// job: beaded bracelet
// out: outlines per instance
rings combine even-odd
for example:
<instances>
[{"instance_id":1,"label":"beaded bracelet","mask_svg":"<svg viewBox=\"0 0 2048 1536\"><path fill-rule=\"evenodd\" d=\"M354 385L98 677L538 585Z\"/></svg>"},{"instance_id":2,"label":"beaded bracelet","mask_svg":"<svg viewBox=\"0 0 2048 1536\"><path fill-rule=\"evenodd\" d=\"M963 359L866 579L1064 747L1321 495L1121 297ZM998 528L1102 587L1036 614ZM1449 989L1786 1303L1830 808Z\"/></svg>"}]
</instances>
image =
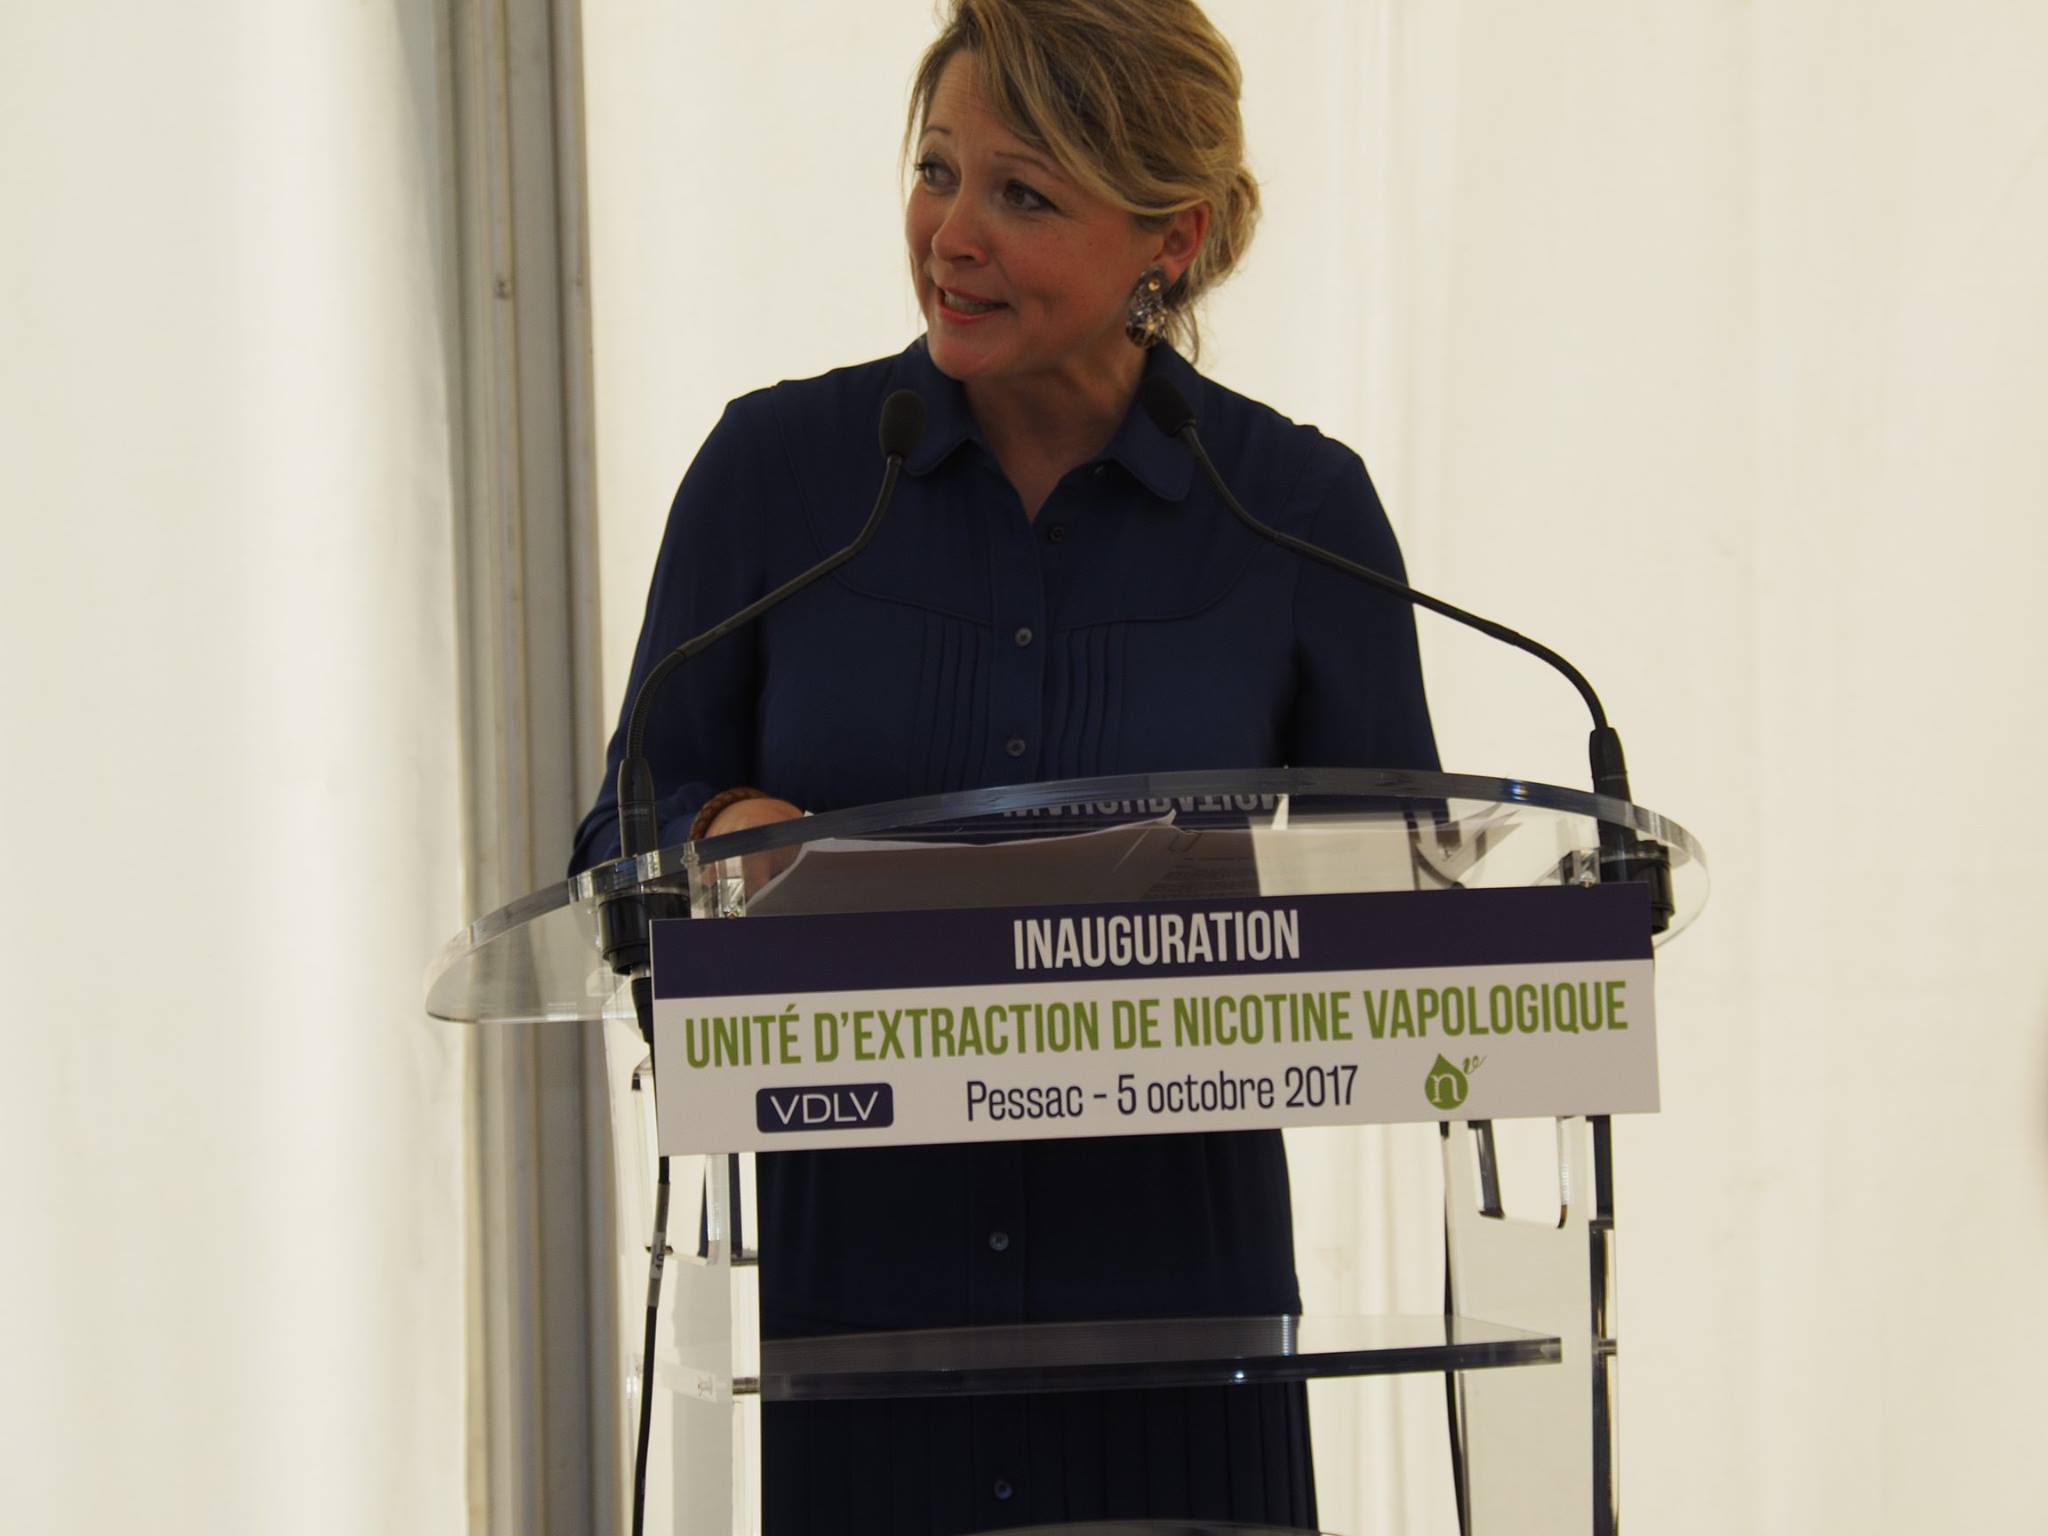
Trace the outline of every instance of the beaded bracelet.
<instances>
[{"instance_id":1,"label":"beaded bracelet","mask_svg":"<svg viewBox=\"0 0 2048 1536\"><path fill-rule=\"evenodd\" d=\"M700 808L691 826L688 839L693 842L704 838L712 823L725 808L746 800L771 798L763 790L750 787L735 787L715 795Z\"/></svg>"}]
</instances>

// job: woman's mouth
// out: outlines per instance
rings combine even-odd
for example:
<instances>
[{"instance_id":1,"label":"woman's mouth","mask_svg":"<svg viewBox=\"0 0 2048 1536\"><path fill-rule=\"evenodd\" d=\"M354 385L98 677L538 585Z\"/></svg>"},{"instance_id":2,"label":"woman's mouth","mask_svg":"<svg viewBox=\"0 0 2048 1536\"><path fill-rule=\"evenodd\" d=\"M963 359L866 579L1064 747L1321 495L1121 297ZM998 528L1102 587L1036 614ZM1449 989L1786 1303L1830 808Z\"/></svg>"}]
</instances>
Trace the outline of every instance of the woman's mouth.
<instances>
[{"instance_id":1,"label":"woman's mouth","mask_svg":"<svg viewBox=\"0 0 2048 1536\"><path fill-rule=\"evenodd\" d=\"M961 317L970 318L988 314L1007 307L1000 302L981 300L942 287L937 290L942 307Z\"/></svg>"}]
</instances>

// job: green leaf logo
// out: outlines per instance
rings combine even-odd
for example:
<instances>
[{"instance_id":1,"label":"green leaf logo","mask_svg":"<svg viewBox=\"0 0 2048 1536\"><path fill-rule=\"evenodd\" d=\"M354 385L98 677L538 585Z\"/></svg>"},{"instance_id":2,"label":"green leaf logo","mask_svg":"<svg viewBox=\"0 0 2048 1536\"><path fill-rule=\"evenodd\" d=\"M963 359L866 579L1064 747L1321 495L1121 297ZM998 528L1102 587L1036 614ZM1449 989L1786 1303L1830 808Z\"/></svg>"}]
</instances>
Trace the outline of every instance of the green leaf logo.
<instances>
[{"instance_id":1,"label":"green leaf logo","mask_svg":"<svg viewBox=\"0 0 2048 1536\"><path fill-rule=\"evenodd\" d=\"M1439 1054L1425 1079L1424 1089L1426 1097L1433 1107L1441 1111L1454 1110L1463 1104L1470 1090L1466 1072Z\"/></svg>"}]
</instances>

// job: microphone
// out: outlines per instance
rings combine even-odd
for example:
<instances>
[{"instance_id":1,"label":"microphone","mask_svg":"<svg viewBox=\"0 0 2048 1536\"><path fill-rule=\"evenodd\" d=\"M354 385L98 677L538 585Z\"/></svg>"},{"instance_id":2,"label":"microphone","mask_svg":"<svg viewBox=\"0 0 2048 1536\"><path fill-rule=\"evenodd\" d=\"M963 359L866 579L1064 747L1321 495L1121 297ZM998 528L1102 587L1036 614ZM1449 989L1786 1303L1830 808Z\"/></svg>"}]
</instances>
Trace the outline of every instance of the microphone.
<instances>
[{"instance_id":1,"label":"microphone","mask_svg":"<svg viewBox=\"0 0 2048 1536\"><path fill-rule=\"evenodd\" d=\"M617 788L622 857L634 857L653 850L658 842L654 781L642 750L653 699L661 684L682 665L858 555L872 541L892 500L903 465L921 438L926 417L921 397L907 389L894 392L883 403L879 436L885 459L884 478L869 518L852 542L667 654L651 669L634 696ZM600 941L606 961L617 974L629 977L632 1002L642 1035L653 1046L652 980L649 968L650 920L677 910L672 896L658 891L634 891L599 902ZM636 1444L631 1524L635 1536L643 1529L658 1305L666 1244L665 1232L669 1197L669 1158L660 1156L646 1311L641 1398Z\"/></svg>"},{"instance_id":2,"label":"microphone","mask_svg":"<svg viewBox=\"0 0 2048 1536\"><path fill-rule=\"evenodd\" d=\"M1226 507L1251 532L1290 551L1531 654L1559 671L1581 695L1594 721L1588 747L1594 792L1624 801L1632 800L1620 735L1610 726L1599 698L1581 672L1557 652L1505 626L1459 608L1402 582L1258 520L1233 496L1202 442L1191 405L1170 378L1154 373L1141 380L1137 400L1160 432L1185 444ZM1602 879L1613 881L1640 880L1650 885L1653 933L1665 930L1674 911L1667 851L1653 843L1643 843L1630 830L1600 823Z\"/></svg>"},{"instance_id":3,"label":"microphone","mask_svg":"<svg viewBox=\"0 0 2048 1536\"><path fill-rule=\"evenodd\" d=\"M903 465L921 438L926 417L923 402L915 392L905 389L891 393L882 406L879 435L885 463L883 480L868 520L850 543L667 654L651 669L636 692L628 720L625 749L617 784L621 857L635 857L656 849L659 838L652 771L643 754L645 734L656 694L666 679L687 662L857 556L872 541L891 503ZM625 974L644 969L647 962L647 913L639 902L621 898L601 908L604 955L616 973Z\"/></svg>"},{"instance_id":4,"label":"microphone","mask_svg":"<svg viewBox=\"0 0 2048 1536\"><path fill-rule=\"evenodd\" d=\"M924 428L925 412L921 397L909 389L894 391L885 401L880 422L880 443L886 459L900 461L907 459L917 446Z\"/></svg>"}]
</instances>

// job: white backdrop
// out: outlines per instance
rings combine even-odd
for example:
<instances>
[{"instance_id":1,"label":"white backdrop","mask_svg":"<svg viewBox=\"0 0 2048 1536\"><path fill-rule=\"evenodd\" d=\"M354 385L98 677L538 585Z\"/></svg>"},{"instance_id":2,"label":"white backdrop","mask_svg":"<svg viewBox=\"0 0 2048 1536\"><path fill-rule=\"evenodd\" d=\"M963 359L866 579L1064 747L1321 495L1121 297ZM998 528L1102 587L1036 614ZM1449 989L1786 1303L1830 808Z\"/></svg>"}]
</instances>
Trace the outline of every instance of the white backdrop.
<instances>
[{"instance_id":1,"label":"white backdrop","mask_svg":"<svg viewBox=\"0 0 2048 1536\"><path fill-rule=\"evenodd\" d=\"M2026 788L2048 753L2038 517L2047 500L2048 110L2037 87L2048 12L2027 3L1685 3L1214 0L1247 69L1247 114L1269 214L1246 267L1208 313L1208 371L1355 444L1372 465L1420 584L1547 639L1592 675L1630 743L1637 793L1706 840L1717 880L1708 915L1662 966L1666 1112L1620 1126L1625 1506L1636 1531L2030 1529L2048 1498L2038 1374L2048 1360L2048 984L2034 880L2048 846ZM751 387L896 350L917 328L903 275L894 156L904 85L931 27L928 0L713 5L614 0L586 12L607 687L617 697L669 495L724 400ZM1363 1241L1383 1219L1435 1201L1431 1133L1297 1141L1298 1198L1326 1224L1302 1263L1316 1305L1432 1304L1435 1256ZM1426 621L1425 659L1447 765L1577 783L1585 773L1579 706L1535 665ZM1386 1529L1448 1531L1432 1386L1398 1394L1317 1397L1325 1518L1354 1507Z\"/></svg>"},{"instance_id":2,"label":"white backdrop","mask_svg":"<svg viewBox=\"0 0 2048 1536\"><path fill-rule=\"evenodd\" d=\"M2048 115L2036 85L2048 14L2030 3L1708 3L1216 0L1247 67L1249 119L1270 213L1247 268L1210 311L1208 369L1364 451L1425 585L1542 635L1589 669L1629 737L1640 795L1698 830L1716 861L1713 905L1663 965L1666 1113L1621 1126L1625 1475L1631 1527L1656 1532L2031 1529L2048 1497L2037 1373L2048 1358L2048 979L2034 879L2048 847L2025 787L2046 753L2039 513L2048 500ZM458 920L448 444L444 105L426 8L18 1L0 9L0 459L10 471L0 570L0 962L9 987L0 1143L13 1194L0 1221L0 1524L30 1531L452 1530L464 1521L459 1048L416 1012L421 961ZM587 7L608 673L615 698L672 485L725 399L759 383L897 349L915 329L897 233L896 126L927 2L608 0ZM1296 1143L1310 1296L1327 1307L1432 1299L1434 1255L1360 1240L1434 1199L1432 1142L1401 1133ZM1429 623L1426 658L1447 763L1573 781L1582 771L1574 701L1533 667ZM1429 1384L1417 1392L1318 1396L1325 1510L1446 1531Z\"/></svg>"},{"instance_id":3,"label":"white backdrop","mask_svg":"<svg viewBox=\"0 0 2048 1536\"><path fill-rule=\"evenodd\" d=\"M434 38L426 9L217 1L173 6L10 0L0 13L0 460L7 468L0 583L0 835L9 868L0 906L6 1049L0 1091L0 1528L24 1534L456 1531L464 1526L462 1098L459 1036L420 1016L421 971L460 914L443 238L434 223L446 169Z\"/></svg>"}]
</instances>

